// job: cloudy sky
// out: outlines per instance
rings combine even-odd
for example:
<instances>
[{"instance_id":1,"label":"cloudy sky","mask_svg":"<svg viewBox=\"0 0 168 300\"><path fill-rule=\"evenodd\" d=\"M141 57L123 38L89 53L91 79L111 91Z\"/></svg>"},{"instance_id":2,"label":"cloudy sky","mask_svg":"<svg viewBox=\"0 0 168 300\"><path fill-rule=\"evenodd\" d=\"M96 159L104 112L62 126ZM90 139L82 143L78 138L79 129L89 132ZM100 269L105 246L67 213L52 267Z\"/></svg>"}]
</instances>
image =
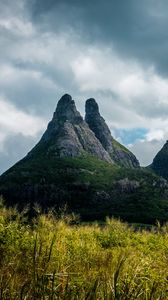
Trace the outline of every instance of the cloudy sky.
<instances>
[{"instance_id":1,"label":"cloudy sky","mask_svg":"<svg viewBox=\"0 0 168 300\"><path fill-rule=\"evenodd\" d=\"M94 97L99 104L101 112L108 124L114 137L130 148L144 166L151 163L154 156L168 138L168 0L162 0L103 0L12 0L0 0L0 139L0 172L2 172L26 154L39 139L54 111L58 100L65 93L71 94L80 112L84 115L84 103L87 98Z\"/></svg>"}]
</instances>

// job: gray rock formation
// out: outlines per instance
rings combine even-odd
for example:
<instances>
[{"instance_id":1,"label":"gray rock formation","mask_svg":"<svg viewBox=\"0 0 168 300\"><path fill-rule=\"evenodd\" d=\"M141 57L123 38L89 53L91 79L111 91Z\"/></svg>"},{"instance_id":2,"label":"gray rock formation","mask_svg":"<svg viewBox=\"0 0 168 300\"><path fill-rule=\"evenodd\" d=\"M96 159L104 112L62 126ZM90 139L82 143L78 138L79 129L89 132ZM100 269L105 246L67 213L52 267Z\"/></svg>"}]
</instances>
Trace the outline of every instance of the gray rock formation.
<instances>
[{"instance_id":1,"label":"gray rock formation","mask_svg":"<svg viewBox=\"0 0 168 300\"><path fill-rule=\"evenodd\" d=\"M112 163L112 160L109 155L95 135L90 129L88 125L77 110L74 101L70 95L65 94L59 101L55 112L51 121L48 125L47 129L40 141L36 146L29 154L29 156L42 151L46 152L47 155L53 155L61 157L73 157L81 155L86 153L97 157L108 162Z\"/></svg>"},{"instance_id":2,"label":"gray rock formation","mask_svg":"<svg viewBox=\"0 0 168 300\"><path fill-rule=\"evenodd\" d=\"M89 126L91 130L95 133L96 136L99 140L103 146L108 152L112 152L113 149L111 139L112 141L111 133L105 121L101 115L100 116L98 104L96 103L95 99L91 98L86 101L85 109L86 111L85 120Z\"/></svg>"},{"instance_id":3,"label":"gray rock formation","mask_svg":"<svg viewBox=\"0 0 168 300\"><path fill-rule=\"evenodd\" d=\"M95 133L95 135L99 141L100 141L104 148L109 154L113 161L123 167L135 168L139 167L139 163L135 156L126 148L115 140L111 135L111 133L105 121L101 115L100 116L98 104L96 103L95 99L91 98L86 101L85 111L86 110L85 120L89 126L91 130Z\"/></svg>"},{"instance_id":4,"label":"gray rock formation","mask_svg":"<svg viewBox=\"0 0 168 300\"><path fill-rule=\"evenodd\" d=\"M130 180L127 178L123 178L125 179L122 179L117 182L117 186L120 192L123 193L128 193L135 192L140 186L140 182L139 182L135 180Z\"/></svg>"}]
</instances>

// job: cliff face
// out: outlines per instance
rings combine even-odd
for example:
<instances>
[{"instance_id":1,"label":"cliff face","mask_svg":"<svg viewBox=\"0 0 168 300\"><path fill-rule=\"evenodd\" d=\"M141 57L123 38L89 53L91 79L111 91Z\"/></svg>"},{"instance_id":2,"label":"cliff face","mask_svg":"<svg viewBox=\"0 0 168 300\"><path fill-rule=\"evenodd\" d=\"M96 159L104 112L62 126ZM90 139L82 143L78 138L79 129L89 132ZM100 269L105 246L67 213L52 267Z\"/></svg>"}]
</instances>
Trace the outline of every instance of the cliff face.
<instances>
[{"instance_id":1,"label":"cliff face","mask_svg":"<svg viewBox=\"0 0 168 300\"><path fill-rule=\"evenodd\" d=\"M99 110L98 104L96 102L93 98L91 98L86 101L85 111L86 110L85 120L88 124L90 129L94 132L96 137L100 141L104 148L109 154L112 160L117 164L123 167L131 168L135 168L139 167L139 163L135 156L126 148L115 140L111 135L111 132L102 116L100 115Z\"/></svg>"},{"instance_id":2,"label":"cliff face","mask_svg":"<svg viewBox=\"0 0 168 300\"><path fill-rule=\"evenodd\" d=\"M160 176L165 177L163 178L168 179L168 141L167 141L162 148L157 154L154 159L152 165L150 166L154 172Z\"/></svg>"},{"instance_id":3,"label":"cliff face","mask_svg":"<svg viewBox=\"0 0 168 300\"><path fill-rule=\"evenodd\" d=\"M47 129L40 141L36 146L28 155L35 155L42 151L44 155L53 155L56 157L74 157L86 154L86 153L95 156L100 159L112 163L112 159L108 153L104 148L99 140L95 136L95 135L90 129L88 125L77 110L74 101L70 95L66 94L59 100L55 113L54 113L53 118L49 124Z\"/></svg>"}]
</instances>

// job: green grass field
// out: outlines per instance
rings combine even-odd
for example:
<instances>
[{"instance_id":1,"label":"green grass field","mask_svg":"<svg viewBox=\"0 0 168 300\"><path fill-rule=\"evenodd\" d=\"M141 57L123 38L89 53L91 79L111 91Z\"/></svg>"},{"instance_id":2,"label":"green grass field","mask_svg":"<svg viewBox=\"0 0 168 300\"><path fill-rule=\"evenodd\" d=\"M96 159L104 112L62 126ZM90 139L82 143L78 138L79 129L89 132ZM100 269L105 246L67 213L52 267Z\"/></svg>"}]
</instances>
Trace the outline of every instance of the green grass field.
<instances>
[{"instance_id":1,"label":"green grass field","mask_svg":"<svg viewBox=\"0 0 168 300\"><path fill-rule=\"evenodd\" d=\"M138 230L123 223L117 220L107 218L106 224L102 226L96 223L89 225L85 224L81 225L75 223L76 219L73 215L69 216L63 215L58 218L54 216L52 212L47 215L38 214L40 215L29 224L24 216L24 213L20 214L14 209L8 209L1 205L0 214L0 300L35 299L89 299L119 299L126 300L143 299L147 300L158 299L168 300L168 225L154 227L147 231L143 230Z\"/></svg>"}]
</instances>

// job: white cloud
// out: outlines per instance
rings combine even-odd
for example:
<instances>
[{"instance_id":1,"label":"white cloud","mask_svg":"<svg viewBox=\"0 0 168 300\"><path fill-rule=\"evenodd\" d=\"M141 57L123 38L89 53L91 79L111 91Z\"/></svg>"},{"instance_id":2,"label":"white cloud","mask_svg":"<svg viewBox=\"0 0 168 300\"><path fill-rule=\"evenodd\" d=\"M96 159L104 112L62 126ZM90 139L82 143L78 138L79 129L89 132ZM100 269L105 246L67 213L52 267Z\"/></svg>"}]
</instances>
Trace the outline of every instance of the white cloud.
<instances>
[{"instance_id":1,"label":"white cloud","mask_svg":"<svg viewBox=\"0 0 168 300\"><path fill-rule=\"evenodd\" d=\"M129 148L136 156L141 163L142 166L146 166L151 164L153 160L153 159L158 152L162 147L164 145L165 141L161 140L157 141L158 140L148 141L143 140L139 141L138 141L134 144L129 147Z\"/></svg>"},{"instance_id":2,"label":"white cloud","mask_svg":"<svg viewBox=\"0 0 168 300\"><path fill-rule=\"evenodd\" d=\"M32 136L32 137L37 135L39 131L43 130L46 126L46 121L41 118L37 116L30 115L18 109L12 104L7 101L7 100L0 97L0 112L1 110L0 119L0 133L1 151L3 148L3 144L8 136L9 135L21 134L26 137Z\"/></svg>"},{"instance_id":3,"label":"white cloud","mask_svg":"<svg viewBox=\"0 0 168 300\"><path fill-rule=\"evenodd\" d=\"M111 105L111 119L113 116L113 110L115 119L117 115L119 126L126 125L121 122L127 118L128 127L145 127L149 129L160 127L163 121L167 124L168 102L168 79L160 77L152 66L148 68L144 69L136 62L128 60L123 60L112 50L102 48L98 50L93 48L82 55L77 56L72 63L72 69L81 92L85 93L96 94L103 93L103 91L109 91L110 95L104 97L109 105L109 110ZM119 111L121 112L121 116L123 111L123 120L119 115ZM116 109L117 114L114 113Z\"/></svg>"},{"instance_id":4,"label":"white cloud","mask_svg":"<svg viewBox=\"0 0 168 300\"><path fill-rule=\"evenodd\" d=\"M164 138L164 131L160 129L155 129L157 130L152 130L147 133L146 136L146 141L149 141L150 142L154 140L158 141L162 141Z\"/></svg>"},{"instance_id":5,"label":"white cloud","mask_svg":"<svg viewBox=\"0 0 168 300\"><path fill-rule=\"evenodd\" d=\"M12 34L25 37L32 36L33 32L34 34L34 29L31 23L32 22L25 21L21 19L14 17L10 18L12 19L0 19L0 28L1 30L4 29L8 31Z\"/></svg>"},{"instance_id":6,"label":"white cloud","mask_svg":"<svg viewBox=\"0 0 168 300\"><path fill-rule=\"evenodd\" d=\"M160 105L165 105L168 109L168 79L160 77L155 71L153 66L144 69L136 62L128 60L124 60L115 53L113 49L100 48L99 50L93 47L85 53L81 54L74 59L71 64L76 80L82 92L88 91L93 92L97 91L108 90L114 93L119 97L123 104L130 105L136 103L138 109L138 102L145 102L145 99L150 102L154 102Z\"/></svg>"},{"instance_id":7,"label":"white cloud","mask_svg":"<svg viewBox=\"0 0 168 300\"><path fill-rule=\"evenodd\" d=\"M27 69L21 69L11 65L7 64L1 65L0 82L1 87L2 85L2 89L5 87L15 85L19 85L20 82L32 80L37 81L44 82L42 83L48 87L53 88L57 87L56 86L56 84L49 78L39 70Z\"/></svg>"}]
</instances>

